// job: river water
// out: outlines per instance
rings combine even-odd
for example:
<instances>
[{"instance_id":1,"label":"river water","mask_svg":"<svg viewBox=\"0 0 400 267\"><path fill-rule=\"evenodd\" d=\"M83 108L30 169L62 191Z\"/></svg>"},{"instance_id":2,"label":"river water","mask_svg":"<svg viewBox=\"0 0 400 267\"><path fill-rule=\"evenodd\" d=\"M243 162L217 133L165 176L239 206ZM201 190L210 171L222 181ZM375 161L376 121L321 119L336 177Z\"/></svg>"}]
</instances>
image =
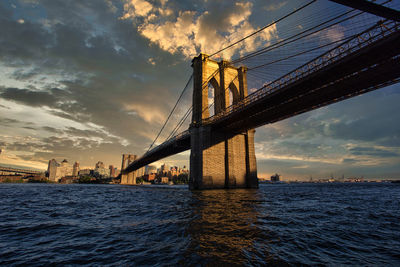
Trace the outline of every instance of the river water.
<instances>
[{"instance_id":1,"label":"river water","mask_svg":"<svg viewBox=\"0 0 400 267\"><path fill-rule=\"evenodd\" d=\"M245 265L249 266L272 265L349 265L400 266L400 184L365 183L361 184L301 184L261 185L259 190L216 190L192 192L184 186L152 186L84 185L14 184L0 184L0 265L28 265L32 266L55 265L127 266L148 265Z\"/></svg>"}]
</instances>

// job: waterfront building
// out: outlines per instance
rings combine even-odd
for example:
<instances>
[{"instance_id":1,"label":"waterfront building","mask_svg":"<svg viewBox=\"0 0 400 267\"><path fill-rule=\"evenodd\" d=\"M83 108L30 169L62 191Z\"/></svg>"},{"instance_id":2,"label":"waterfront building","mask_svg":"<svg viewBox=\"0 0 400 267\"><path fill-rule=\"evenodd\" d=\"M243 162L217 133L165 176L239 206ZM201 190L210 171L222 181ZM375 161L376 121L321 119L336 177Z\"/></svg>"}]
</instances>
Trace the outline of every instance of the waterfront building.
<instances>
[{"instance_id":1,"label":"waterfront building","mask_svg":"<svg viewBox=\"0 0 400 267\"><path fill-rule=\"evenodd\" d=\"M99 161L95 164L94 175L96 176L105 177L109 177L110 175L110 170L105 168L105 166L103 162Z\"/></svg>"},{"instance_id":2,"label":"waterfront building","mask_svg":"<svg viewBox=\"0 0 400 267\"><path fill-rule=\"evenodd\" d=\"M72 165L71 167L66 159L65 159L59 164L55 159L51 159L49 162L48 167L48 172L49 180L52 181L58 182L60 178L67 176L71 176L73 172Z\"/></svg>"},{"instance_id":3,"label":"waterfront building","mask_svg":"<svg viewBox=\"0 0 400 267\"><path fill-rule=\"evenodd\" d=\"M110 171L109 176L113 178L115 177L115 175L116 167L115 169L113 165L109 165L109 169Z\"/></svg>"},{"instance_id":4,"label":"waterfront building","mask_svg":"<svg viewBox=\"0 0 400 267\"><path fill-rule=\"evenodd\" d=\"M55 159L51 159L50 161L49 159L48 168L48 177L50 181L56 181L56 175L57 167L59 167L60 166Z\"/></svg>"},{"instance_id":5,"label":"waterfront building","mask_svg":"<svg viewBox=\"0 0 400 267\"><path fill-rule=\"evenodd\" d=\"M157 173L157 167L153 165L146 165L145 168L145 175L147 175L153 173Z\"/></svg>"},{"instance_id":6,"label":"waterfront building","mask_svg":"<svg viewBox=\"0 0 400 267\"><path fill-rule=\"evenodd\" d=\"M161 165L159 173L162 174L168 174L169 170L169 166L164 163L165 164Z\"/></svg>"},{"instance_id":7,"label":"waterfront building","mask_svg":"<svg viewBox=\"0 0 400 267\"><path fill-rule=\"evenodd\" d=\"M280 175L276 173L276 174L271 176L271 182L279 182L280 180Z\"/></svg>"},{"instance_id":8,"label":"waterfront building","mask_svg":"<svg viewBox=\"0 0 400 267\"><path fill-rule=\"evenodd\" d=\"M103 162L99 161L95 164L95 168L105 168L105 166Z\"/></svg>"},{"instance_id":9,"label":"waterfront building","mask_svg":"<svg viewBox=\"0 0 400 267\"><path fill-rule=\"evenodd\" d=\"M72 176L76 176L74 177L78 176L80 168L79 162L75 162L73 166L73 171Z\"/></svg>"},{"instance_id":10,"label":"waterfront building","mask_svg":"<svg viewBox=\"0 0 400 267\"><path fill-rule=\"evenodd\" d=\"M92 175L93 170L89 169L81 169L79 172L79 176L88 176Z\"/></svg>"},{"instance_id":11,"label":"waterfront building","mask_svg":"<svg viewBox=\"0 0 400 267\"><path fill-rule=\"evenodd\" d=\"M73 169L70 165L66 159L64 159L61 163L56 169L56 180L54 181L57 181L63 177L67 176L71 176L73 171Z\"/></svg>"},{"instance_id":12,"label":"waterfront building","mask_svg":"<svg viewBox=\"0 0 400 267\"><path fill-rule=\"evenodd\" d=\"M156 173L152 173L150 174L146 174L142 177L144 177L144 181L149 182L150 182L154 181L156 177Z\"/></svg>"}]
</instances>

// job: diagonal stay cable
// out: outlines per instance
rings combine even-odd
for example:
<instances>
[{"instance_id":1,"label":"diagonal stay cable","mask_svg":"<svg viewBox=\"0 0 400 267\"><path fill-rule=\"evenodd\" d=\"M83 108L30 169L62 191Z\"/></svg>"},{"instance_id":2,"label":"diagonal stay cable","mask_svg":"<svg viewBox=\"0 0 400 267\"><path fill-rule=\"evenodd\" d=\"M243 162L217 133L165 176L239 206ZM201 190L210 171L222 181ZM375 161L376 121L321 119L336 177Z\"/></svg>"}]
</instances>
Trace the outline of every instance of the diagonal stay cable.
<instances>
[{"instance_id":1,"label":"diagonal stay cable","mask_svg":"<svg viewBox=\"0 0 400 267\"><path fill-rule=\"evenodd\" d=\"M179 102L187 88L193 77L193 75L191 75L183 90L180 95L178 99L170 113L167 118L164 124L160 130L156 137L150 146L146 153L150 150L158 138L165 127L167 123L172 115L172 114L176 108Z\"/></svg>"},{"instance_id":2,"label":"diagonal stay cable","mask_svg":"<svg viewBox=\"0 0 400 267\"><path fill-rule=\"evenodd\" d=\"M324 30L328 28L339 24L345 21L349 20L362 14L366 12L361 11L349 17L347 17L341 20L317 30L302 36L299 35L301 35L317 28L335 20L341 17L356 11L355 9L352 9L324 22L321 23L315 26L278 42L269 46L263 48L257 51L248 54L242 57L236 59L232 61L232 64L234 64L248 59L270 51L301 39ZM391 0L387 0L380 4L382 5L386 4L389 2L391 2ZM288 40L292 39L297 36L301 36L291 41Z\"/></svg>"},{"instance_id":3,"label":"diagonal stay cable","mask_svg":"<svg viewBox=\"0 0 400 267\"><path fill-rule=\"evenodd\" d=\"M177 124L175 127L165 140L166 142L169 138L173 137L177 130L176 131L177 127L179 129L180 127L184 122L187 118L189 114L193 107L193 105L192 105ZM219 69L217 69L203 82L202 87L204 87L219 71Z\"/></svg>"},{"instance_id":4,"label":"diagonal stay cable","mask_svg":"<svg viewBox=\"0 0 400 267\"><path fill-rule=\"evenodd\" d=\"M323 22L311 28L305 30L292 36L282 40L272 45L263 48L259 50L246 55L242 57L236 59L231 62L234 64L240 62L259 55L270 51L304 38L322 31L326 29L336 25L340 23L351 19L363 13L364 12L359 12L349 17L347 17L343 19L319 29L311 32L310 31L324 25L350 13L354 11L355 10L351 10L337 16L333 18ZM301 35L305 33L308 33L302 36Z\"/></svg>"}]
</instances>

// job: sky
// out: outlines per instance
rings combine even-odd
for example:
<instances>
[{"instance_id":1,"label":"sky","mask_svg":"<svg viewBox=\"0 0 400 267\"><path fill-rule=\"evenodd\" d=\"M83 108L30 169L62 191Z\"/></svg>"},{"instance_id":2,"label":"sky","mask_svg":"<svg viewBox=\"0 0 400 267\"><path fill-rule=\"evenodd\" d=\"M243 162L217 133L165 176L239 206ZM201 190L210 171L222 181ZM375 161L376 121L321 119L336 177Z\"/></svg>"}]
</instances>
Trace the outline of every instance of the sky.
<instances>
[{"instance_id":1,"label":"sky","mask_svg":"<svg viewBox=\"0 0 400 267\"><path fill-rule=\"evenodd\" d=\"M1 0L0 8L0 163L46 170L49 159L79 161L82 167L93 167L97 161L120 167L122 153L142 155L154 139L191 74L191 59L201 52L211 53L275 20L306 1L238 1L205 0L193 1L163 0L87 0L83 1L63 0ZM259 177L268 177L275 173L281 174L284 179L299 179L339 177L391 178L400 179L400 90L400 84L387 87L279 122L256 129L255 142ZM243 55L285 35L284 27L276 24L261 32L257 37L219 55L222 59L230 59L237 55ZM189 150L156 163L183 166L189 164ZM337 5L321 0L318 6L310 7L310 16ZM346 25L335 29L330 36L336 36L345 31ZM185 99L183 104L190 105L190 92Z\"/></svg>"}]
</instances>

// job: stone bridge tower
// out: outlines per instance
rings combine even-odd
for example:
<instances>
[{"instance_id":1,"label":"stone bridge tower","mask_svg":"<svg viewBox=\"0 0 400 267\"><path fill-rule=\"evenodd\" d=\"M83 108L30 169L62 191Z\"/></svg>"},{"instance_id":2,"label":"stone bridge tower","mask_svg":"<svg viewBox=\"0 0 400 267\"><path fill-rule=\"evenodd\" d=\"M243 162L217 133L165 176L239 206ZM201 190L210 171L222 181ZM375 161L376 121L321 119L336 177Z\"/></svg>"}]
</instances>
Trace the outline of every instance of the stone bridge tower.
<instances>
[{"instance_id":1,"label":"stone bridge tower","mask_svg":"<svg viewBox=\"0 0 400 267\"><path fill-rule=\"evenodd\" d=\"M248 93L247 88L246 67L235 68L226 61L217 62L208 58L206 54L201 54L192 60L194 89L193 87L193 106L192 123L190 128L191 140L190 171L190 178L189 185L190 189L236 188L258 188L258 183L256 161L254 143L254 136L255 130L253 129L237 134L228 132L221 129L216 130L206 125L202 125L202 120L210 117L210 112L214 111L214 114L218 114L230 105L235 103L246 97ZM213 88L215 93L210 95L214 100L213 110L210 109L209 97L210 99L209 88Z\"/></svg>"},{"instance_id":2,"label":"stone bridge tower","mask_svg":"<svg viewBox=\"0 0 400 267\"><path fill-rule=\"evenodd\" d=\"M136 184L136 171L133 171L129 173L123 173L123 169L124 171L126 167L135 160L136 160L137 156L136 155L128 154L123 154L122 157L121 176L121 184Z\"/></svg>"}]
</instances>

